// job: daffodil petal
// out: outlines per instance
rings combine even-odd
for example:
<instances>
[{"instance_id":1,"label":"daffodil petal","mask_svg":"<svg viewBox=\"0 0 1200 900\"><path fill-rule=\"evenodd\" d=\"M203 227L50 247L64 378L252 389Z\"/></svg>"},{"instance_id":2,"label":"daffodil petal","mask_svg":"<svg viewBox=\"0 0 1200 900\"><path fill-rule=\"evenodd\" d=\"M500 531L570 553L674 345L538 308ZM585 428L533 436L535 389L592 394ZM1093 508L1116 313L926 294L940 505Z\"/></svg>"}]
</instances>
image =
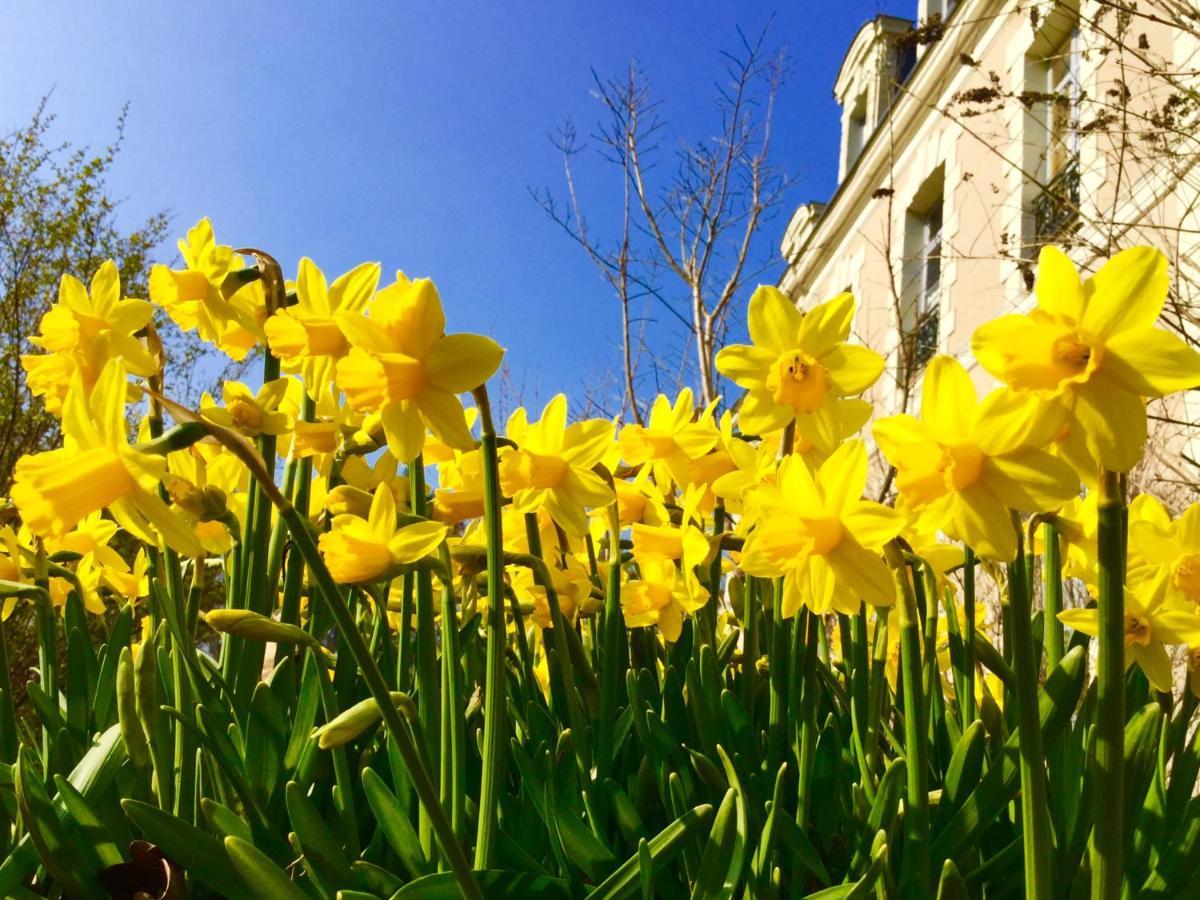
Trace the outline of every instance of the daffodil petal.
<instances>
[{"instance_id":1,"label":"daffodil petal","mask_svg":"<svg viewBox=\"0 0 1200 900\"><path fill-rule=\"evenodd\" d=\"M464 333L448 335L435 342L424 360L425 368L429 383L440 390L455 394L475 389L489 379L499 367L505 351L495 341L485 336Z\"/></svg>"},{"instance_id":2,"label":"daffodil petal","mask_svg":"<svg viewBox=\"0 0 1200 900\"><path fill-rule=\"evenodd\" d=\"M947 445L951 445L965 442L974 423L977 400L973 384L965 368L954 358L940 354L930 361L925 371L921 405L921 417L937 442Z\"/></svg>"},{"instance_id":3,"label":"daffodil petal","mask_svg":"<svg viewBox=\"0 0 1200 900\"><path fill-rule=\"evenodd\" d=\"M751 339L755 345L769 349L779 354L792 347L802 325L802 315L790 298L776 287L768 285L759 285L752 295L748 305L748 328Z\"/></svg>"},{"instance_id":4,"label":"daffodil petal","mask_svg":"<svg viewBox=\"0 0 1200 900\"><path fill-rule=\"evenodd\" d=\"M1076 268L1068 256L1058 247L1047 245L1040 250L1035 288L1039 308L1051 314L1078 322L1082 314L1084 301L1083 286Z\"/></svg>"},{"instance_id":5,"label":"daffodil petal","mask_svg":"<svg viewBox=\"0 0 1200 900\"><path fill-rule=\"evenodd\" d=\"M1105 378L1111 379L1124 391L1146 397L1156 397L1200 386L1200 354L1177 336L1160 329L1151 327L1120 331L1106 342L1101 370Z\"/></svg>"},{"instance_id":6,"label":"daffodil petal","mask_svg":"<svg viewBox=\"0 0 1200 900\"><path fill-rule=\"evenodd\" d=\"M1166 257L1156 248L1140 246L1121 251L1107 261L1085 286L1086 298L1080 324L1084 332L1106 341L1124 330L1139 330L1151 327L1160 314L1168 294L1169 282Z\"/></svg>"}]
</instances>

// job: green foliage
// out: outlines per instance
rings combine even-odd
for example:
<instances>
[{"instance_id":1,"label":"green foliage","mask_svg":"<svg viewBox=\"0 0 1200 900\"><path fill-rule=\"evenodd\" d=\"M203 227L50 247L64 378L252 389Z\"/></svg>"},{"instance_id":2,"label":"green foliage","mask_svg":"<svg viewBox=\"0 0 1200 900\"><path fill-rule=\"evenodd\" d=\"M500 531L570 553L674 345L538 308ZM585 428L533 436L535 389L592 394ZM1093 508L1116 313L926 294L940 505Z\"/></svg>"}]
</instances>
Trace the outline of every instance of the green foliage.
<instances>
[{"instance_id":1,"label":"green foliage","mask_svg":"<svg viewBox=\"0 0 1200 900\"><path fill-rule=\"evenodd\" d=\"M38 333L40 319L57 295L59 279L64 272L87 278L106 258L116 260L127 295L144 296L151 255L164 239L169 225L166 213L155 213L131 231L121 226L117 212L121 200L112 195L107 179L123 144L125 111L117 117L115 140L98 151L64 142L54 143L51 130L55 120L45 99L27 124L0 138L0 369L4 374L0 381L0 495L6 494L14 465L20 455L52 446L58 439L58 421L27 393L19 357L33 349L27 337Z\"/></svg>"}]
</instances>

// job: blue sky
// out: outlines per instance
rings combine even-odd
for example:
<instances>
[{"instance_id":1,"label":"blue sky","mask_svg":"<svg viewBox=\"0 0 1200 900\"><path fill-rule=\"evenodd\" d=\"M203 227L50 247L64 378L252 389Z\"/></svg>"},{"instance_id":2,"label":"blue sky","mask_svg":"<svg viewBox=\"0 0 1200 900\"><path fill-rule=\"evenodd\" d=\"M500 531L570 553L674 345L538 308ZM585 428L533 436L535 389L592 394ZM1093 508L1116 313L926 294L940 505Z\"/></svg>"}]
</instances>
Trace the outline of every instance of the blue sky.
<instances>
[{"instance_id":1,"label":"blue sky","mask_svg":"<svg viewBox=\"0 0 1200 900\"><path fill-rule=\"evenodd\" d=\"M158 208L170 211L178 235L204 214L212 218L220 241L272 250L292 274L301 255L312 256L331 278L363 259L436 279L451 329L490 333L507 348L510 384L533 404L562 388L573 394L603 383L618 362L618 309L593 267L529 197L529 187L562 190L561 160L547 136L568 116L586 136L601 112L590 94L592 68L613 75L637 56L677 140L699 140L716 129L712 98L720 51L737 47L736 27L756 34L773 15L771 40L788 51L791 70L778 98L774 158L797 177L782 210L762 232L760 250L775 248L791 210L799 202L827 197L835 188L839 114L830 90L843 54L860 25L881 10L877 2L741 4L704 0L694 3L384 3L53 3L27 1L5 4L9 43L0 59L0 129L25 122L41 96L52 89L57 137L98 146L110 138L120 106L128 101L127 145L111 180L129 224ZM582 189L596 228L612 213L619 184L599 160L587 156L578 162ZM884 11L912 14L905 4L888 3ZM168 242L160 256L170 262L175 248Z\"/></svg>"}]
</instances>

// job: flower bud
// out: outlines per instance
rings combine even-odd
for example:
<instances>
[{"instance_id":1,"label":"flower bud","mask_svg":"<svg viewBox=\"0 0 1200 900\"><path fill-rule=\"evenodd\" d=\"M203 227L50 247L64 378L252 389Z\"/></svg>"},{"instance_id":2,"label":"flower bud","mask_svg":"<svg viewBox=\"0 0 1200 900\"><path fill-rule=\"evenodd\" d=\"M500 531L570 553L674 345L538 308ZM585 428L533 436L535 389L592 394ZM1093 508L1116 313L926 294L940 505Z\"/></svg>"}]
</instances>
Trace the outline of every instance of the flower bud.
<instances>
[{"instance_id":1,"label":"flower bud","mask_svg":"<svg viewBox=\"0 0 1200 900\"><path fill-rule=\"evenodd\" d=\"M300 644L313 646L319 643L312 635L295 625L279 622L274 619L246 609L214 609L204 615L205 621L216 631L259 642L271 642L285 644Z\"/></svg>"},{"instance_id":2,"label":"flower bud","mask_svg":"<svg viewBox=\"0 0 1200 900\"><path fill-rule=\"evenodd\" d=\"M224 517L228 510L225 492L214 485L197 486L180 477L169 475L164 480L164 485L173 503L201 522L217 521Z\"/></svg>"},{"instance_id":3,"label":"flower bud","mask_svg":"<svg viewBox=\"0 0 1200 900\"><path fill-rule=\"evenodd\" d=\"M357 738L380 719L382 712L372 696L358 703L341 713L332 720L314 731L313 736L317 738L318 746L324 750L339 747ZM392 692L390 696L394 704L402 707L412 703L406 695L399 692Z\"/></svg>"},{"instance_id":4,"label":"flower bud","mask_svg":"<svg viewBox=\"0 0 1200 900\"><path fill-rule=\"evenodd\" d=\"M326 510L332 516L347 514L366 519L369 514L373 498L371 493L359 488L348 485L338 485L329 491L326 498Z\"/></svg>"},{"instance_id":5,"label":"flower bud","mask_svg":"<svg viewBox=\"0 0 1200 900\"><path fill-rule=\"evenodd\" d=\"M134 664L130 648L126 646L121 649L118 662L116 678L116 701L120 732L129 759L137 767L143 767L148 760L148 746L137 713Z\"/></svg>"}]
</instances>

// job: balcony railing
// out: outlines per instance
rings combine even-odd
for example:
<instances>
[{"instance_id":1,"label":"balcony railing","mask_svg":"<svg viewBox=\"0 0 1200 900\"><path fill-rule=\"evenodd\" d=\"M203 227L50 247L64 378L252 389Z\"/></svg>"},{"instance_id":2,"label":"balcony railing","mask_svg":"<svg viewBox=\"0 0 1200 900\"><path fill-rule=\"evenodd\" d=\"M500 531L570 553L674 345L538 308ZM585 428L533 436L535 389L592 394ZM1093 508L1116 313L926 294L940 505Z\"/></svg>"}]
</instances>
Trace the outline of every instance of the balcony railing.
<instances>
[{"instance_id":1,"label":"balcony railing","mask_svg":"<svg viewBox=\"0 0 1200 900\"><path fill-rule=\"evenodd\" d=\"M939 337L939 309L934 306L922 314L915 333L914 363L917 368L924 366L938 351Z\"/></svg>"},{"instance_id":2,"label":"balcony railing","mask_svg":"<svg viewBox=\"0 0 1200 900\"><path fill-rule=\"evenodd\" d=\"M1055 240L1065 234L1078 219L1080 196L1080 176L1078 158L1071 158L1053 177L1033 202L1033 213L1036 239L1040 243Z\"/></svg>"}]
</instances>

